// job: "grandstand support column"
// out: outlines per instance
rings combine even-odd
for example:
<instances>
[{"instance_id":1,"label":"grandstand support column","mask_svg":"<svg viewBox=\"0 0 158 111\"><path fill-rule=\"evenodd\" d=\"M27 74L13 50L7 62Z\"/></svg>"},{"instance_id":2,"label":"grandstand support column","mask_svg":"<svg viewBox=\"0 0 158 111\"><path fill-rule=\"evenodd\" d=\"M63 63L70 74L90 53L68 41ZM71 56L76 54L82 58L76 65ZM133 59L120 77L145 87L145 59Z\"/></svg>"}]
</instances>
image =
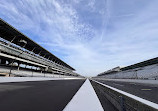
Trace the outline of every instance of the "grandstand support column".
<instances>
[{"instance_id":1,"label":"grandstand support column","mask_svg":"<svg viewBox=\"0 0 158 111\"><path fill-rule=\"evenodd\" d=\"M135 79L138 79L137 71L139 70L134 70L135 72Z\"/></svg>"},{"instance_id":2,"label":"grandstand support column","mask_svg":"<svg viewBox=\"0 0 158 111\"><path fill-rule=\"evenodd\" d=\"M13 41L14 41L16 37L15 35L11 41L10 41L8 45L10 46Z\"/></svg>"},{"instance_id":3,"label":"grandstand support column","mask_svg":"<svg viewBox=\"0 0 158 111\"><path fill-rule=\"evenodd\" d=\"M16 36L14 36L14 38L9 42L11 43L15 40Z\"/></svg>"},{"instance_id":4,"label":"grandstand support column","mask_svg":"<svg viewBox=\"0 0 158 111\"><path fill-rule=\"evenodd\" d=\"M49 60L50 59L50 55L47 59Z\"/></svg>"},{"instance_id":5,"label":"grandstand support column","mask_svg":"<svg viewBox=\"0 0 158 111\"><path fill-rule=\"evenodd\" d=\"M32 78L33 76L33 69L32 71L33 66L31 66L32 74Z\"/></svg>"},{"instance_id":6,"label":"grandstand support column","mask_svg":"<svg viewBox=\"0 0 158 111\"><path fill-rule=\"evenodd\" d=\"M39 56L41 54L41 50L38 54Z\"/></svg>"},{"instance_id":7,"label":"grandstand support column","mask_svg":"<svg viewBox=\"0 0 158 111\"><path fill-rule=\"evenodd\" d=\"M40 67L41 73L42 75L42 67Z\"/></svg>"},{"instance_id":8,"label":"grandstand support column","mask_svg":"<svg viewBox=\"0 0 158 111\"><path fill-rule=\"evenodd\" d=\"M44 76L45 78L45 74L46 72L44 68L44 70Z\"/></svg>"},{"instance_id":9,"label":"grandstand support column","mask_svg":"<svg viewBox=\"0 0 158 111\"><path fill-rule=\"evenodd\" d=\"M31 52L33 52L36 48L37 47L34 47Z\"/></svg>"},{"instance_id":10,"label":"grandstand support column","mask_svg":"<svg viewBox=\"0 0 158 111\"><path fill-rule=\"evenodd\" d=\"M18 72L20 69L20 62L16 62L18 63Z\"/></svg>"}]
</instances>

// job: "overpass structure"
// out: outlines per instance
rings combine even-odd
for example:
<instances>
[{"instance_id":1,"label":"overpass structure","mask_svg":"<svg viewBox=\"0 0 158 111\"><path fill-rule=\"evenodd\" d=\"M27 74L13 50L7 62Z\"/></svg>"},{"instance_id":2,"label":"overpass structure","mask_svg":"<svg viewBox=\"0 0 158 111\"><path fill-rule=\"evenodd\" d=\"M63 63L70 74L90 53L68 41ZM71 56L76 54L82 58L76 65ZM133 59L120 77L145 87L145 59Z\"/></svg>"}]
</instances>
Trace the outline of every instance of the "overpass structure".
<instances>
[{"instance_id":1,"label":"overpass structure","mask_svg":"<svg viewBox=\"0 0 158 111\"><path fill-rule=\"evenodd\" d=\"M26 71L26 70L30 71L29 70L42 73L46 73L59 75L72 76L79 76L77 73L73 72L75 69L57 57L28 37L10 25L1 19L0 20L0 64L2 69L9 69L4 71L0 70L2 71L0 73L7 73L12 74L12 70L16 70L18 71L21 69Z\"/></svg>"}]
</instances>

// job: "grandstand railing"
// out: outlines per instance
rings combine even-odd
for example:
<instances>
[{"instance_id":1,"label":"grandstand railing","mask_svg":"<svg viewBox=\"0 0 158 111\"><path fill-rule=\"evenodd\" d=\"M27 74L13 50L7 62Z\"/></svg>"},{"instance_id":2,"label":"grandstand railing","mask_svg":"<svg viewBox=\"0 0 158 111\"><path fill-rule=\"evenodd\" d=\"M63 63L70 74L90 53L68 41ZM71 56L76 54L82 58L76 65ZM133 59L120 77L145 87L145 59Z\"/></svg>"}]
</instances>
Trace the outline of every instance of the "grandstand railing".
<instances>
[{"instance_id":1,"label":"grandstand railing","mask_svg":"<svg viewBox=\"0 0 158 111\"><path fill-rule=\"evenodd\" d=\"M2 51L9 54L16 56L20 56L18 57L22 58L38 63L48 66L49 66L54 70L60 71L66 73L73 74L75 73L71 72L73 71L63 66L52 61L32 52L20 47L20 46L17 45L5 40L1 38L0 39L0 51Z\"/></svg>"}]
</instances>

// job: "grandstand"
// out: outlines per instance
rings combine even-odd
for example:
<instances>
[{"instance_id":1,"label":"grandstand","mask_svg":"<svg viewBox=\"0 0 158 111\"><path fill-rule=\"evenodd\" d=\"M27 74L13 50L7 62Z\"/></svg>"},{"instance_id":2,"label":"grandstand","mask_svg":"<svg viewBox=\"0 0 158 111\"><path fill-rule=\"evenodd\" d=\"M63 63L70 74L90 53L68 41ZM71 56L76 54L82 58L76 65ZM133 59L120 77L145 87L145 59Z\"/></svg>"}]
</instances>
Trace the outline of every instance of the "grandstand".
<instances>
[{"instance_id":1,"label":"grandstand","mask_svg":"<svg viewBox=\"0 0 158 111\"><path fill-rule=\"evenodd\" d=\"M102 77L110 79L158 79L158 57L148 60L138 63L128 66L122 68L118 67L112 69L99 74L98 75L97 77Z\"/></svg>"},{"instance_id":2,"label":"grandstand","mask_svg":"<svg viewBox=\"0 0 158 111\"><path fill-rule=\"evenodd\" d=\"M35 42L25 35L20 32L16 29L1 19L0 20L0 75L3 76L3 75L10 76L42 76L42 75L46 76L50 75L50 76L54 75L55 76L59 75L66 76L80 76L80 75L74 72L72 72L76 70L70 66L63 61ZM26 74L22 74L22 72L24 73Z\"/></svg>"}]
</instances>

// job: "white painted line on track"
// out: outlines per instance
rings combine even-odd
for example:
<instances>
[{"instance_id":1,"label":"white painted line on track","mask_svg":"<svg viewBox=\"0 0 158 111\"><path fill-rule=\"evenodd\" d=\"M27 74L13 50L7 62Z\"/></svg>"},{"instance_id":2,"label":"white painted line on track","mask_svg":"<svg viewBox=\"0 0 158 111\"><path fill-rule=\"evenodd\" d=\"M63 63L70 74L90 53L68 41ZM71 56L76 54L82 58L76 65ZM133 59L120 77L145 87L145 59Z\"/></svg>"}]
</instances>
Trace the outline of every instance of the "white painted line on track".
<instances>
[{"instance_id":1,"label":"white painted line on track","mask_svg":"<svg viewBox=\"0 0 158 111\"><path fill-rule=\"evenodd\" d=\"M72 99L68 104L63 111L104 111L98 98L89 80L87 79L85 82L78 91Z\"/></svg>"},{"instance_id":2,"label":"white painted line on track","mask_svg":"<svg viewBox=\"0 0 158 111\"><path fill-rule=\"evenodd\" d=\"M131 94L123 91L115 88L108 85L106 85L102 83L95 80L91 80L101 85L111 89L117 92L127 96L136 100L137 101L138 101L144 104L154 108L157 109L158 109L158 104L152 102L139 97Z\"/></svg>"}]
</instances>

